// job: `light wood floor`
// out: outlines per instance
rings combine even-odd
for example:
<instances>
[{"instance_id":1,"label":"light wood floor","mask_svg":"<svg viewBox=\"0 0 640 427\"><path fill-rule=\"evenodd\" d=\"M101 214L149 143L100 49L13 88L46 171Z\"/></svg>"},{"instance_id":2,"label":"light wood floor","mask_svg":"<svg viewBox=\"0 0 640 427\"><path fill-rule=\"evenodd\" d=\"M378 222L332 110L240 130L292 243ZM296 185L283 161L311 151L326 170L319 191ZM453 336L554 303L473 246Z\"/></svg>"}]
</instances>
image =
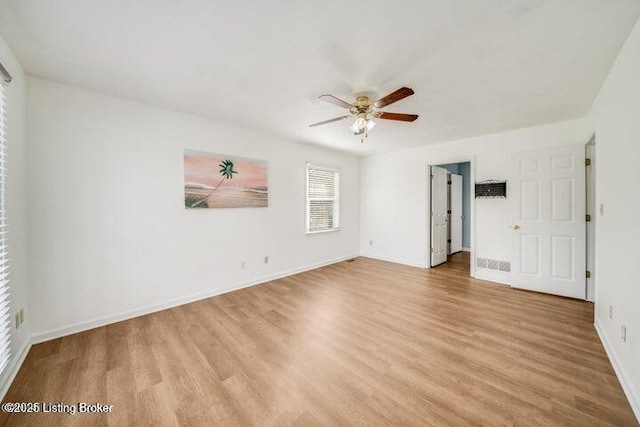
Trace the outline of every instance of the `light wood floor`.
<instances>
[{"instance_id":1,"label":"light wood floor","mask_svg":"<svg viewBox=\"0 0 640 427\"><path fill-rule=\"evenodd\" d=\"M4 401L9 402L100 402L115 405L110 415L22 414L0 414L0 425L154 426L169 425L207 426L242 425L335 425L576 426L637 425L633 415L593 327L593 306L589 303L519 290L468 278L468 254L458 254L446 265L426 270L361 258L270 282L261 285L33 346Z\"/></svg>"}]
</instances>

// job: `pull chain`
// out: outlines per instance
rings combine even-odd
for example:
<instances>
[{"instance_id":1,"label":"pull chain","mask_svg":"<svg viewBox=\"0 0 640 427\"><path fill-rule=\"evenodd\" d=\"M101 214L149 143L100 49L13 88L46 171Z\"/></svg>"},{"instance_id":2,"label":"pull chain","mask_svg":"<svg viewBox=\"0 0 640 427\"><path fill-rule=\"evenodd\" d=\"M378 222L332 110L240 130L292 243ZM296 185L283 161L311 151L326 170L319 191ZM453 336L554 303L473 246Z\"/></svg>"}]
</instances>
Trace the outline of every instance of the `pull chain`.
<instances>
[{"instance_id":1,"label":"pull chain","mask_svg":"<svg viewBox=\"0 0 640 427\"><path fill-rule=\"evenodd\" d=\"M365 127L365 131L363 135L362 137L361 135L361 143L363 143L365 138L369 137L368 136L368 131Z\"/></svg>"}]
</instances>

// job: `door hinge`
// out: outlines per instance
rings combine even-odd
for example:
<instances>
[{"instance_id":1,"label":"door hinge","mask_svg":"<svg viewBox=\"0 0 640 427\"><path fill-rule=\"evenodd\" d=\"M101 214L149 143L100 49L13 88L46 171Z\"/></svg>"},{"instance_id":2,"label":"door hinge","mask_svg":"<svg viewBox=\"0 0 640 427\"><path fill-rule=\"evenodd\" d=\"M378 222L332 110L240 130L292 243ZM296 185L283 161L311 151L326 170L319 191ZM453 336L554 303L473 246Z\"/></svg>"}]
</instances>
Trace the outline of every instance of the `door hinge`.
<instances>
[{"instance_id":1,"label":"door hinge","mask_svg":"<svg viewBox=\"0 0 640 427\"><path fill-rule=\"evenodd\" d=\"M452 184L452 181L447 181L447 184L450 185Z\"/></svg>"},{"instance_id":2,"label":"door hinge","mask_svg":"<svg viewBox=\"0 0 640 427\"><path fill-rule=\"evenodd\" d=\"M591 220L591 216L588 214L586 214L586 222L590 222Z\"/></svg>"},{"instance_id":3,"label":"door hinge","mask_svg":"<svg viewBox=\"0 0 640 427\"><path fill-rule=\"evenodd\" d=\"M447 243L451 243L451 239L447 239Z\"/></svg>"},{"instance_id":4,"label":"door hinge","mask_svg":"<svg viewBox=\"0 0 640 427\"><path fill-rule=\"evenodd\" d=\"M431 248L430 252L433 254L433 248Z\"/></svg>"},{"instance_id":5,"label":"door hinge","mask_svg":"<svg viewBox=\"0 0 640 427\"><path fill-rule=\"evenodd\" d=\"M586 273L586 278L591 278L591 272L587 270Z\"/></svg>"},{"instance_id":6,"label":"door hinge","mask_svg":"<svg viewBox=\"0 0 640 427\"><path fill-rule=\"evenodd\" d=\"M447 210L447 214L451 214L453 212L451 210Z\"/></svg>"},{"instance_id":7,"label":"door hinge","mask_svg":"<svg viewBox=\"0 0 640 427\"><path fill-rule=\"evenodd\" d=\"M434 178L434 176L432 173L430 176L431 180L435 179Z\"/></svg>"},{"instance_id":8,"label":"door hinge","mask_svg":"<svg viewBox=\"0 0 640 427\"><path fill-rule=\"evenodd\" d=\"M585 166L591 166L591 159L589 158L585 158Z\"/></svg>"}]
</instances>

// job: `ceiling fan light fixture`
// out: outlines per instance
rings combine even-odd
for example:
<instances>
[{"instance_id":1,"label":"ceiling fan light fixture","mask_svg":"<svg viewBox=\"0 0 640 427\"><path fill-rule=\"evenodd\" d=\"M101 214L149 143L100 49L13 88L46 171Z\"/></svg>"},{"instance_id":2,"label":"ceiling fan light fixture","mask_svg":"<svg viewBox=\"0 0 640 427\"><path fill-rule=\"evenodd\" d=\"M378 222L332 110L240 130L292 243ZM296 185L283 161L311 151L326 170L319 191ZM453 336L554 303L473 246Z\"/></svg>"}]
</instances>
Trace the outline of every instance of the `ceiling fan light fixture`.
<instances>
[{"instance_id":1,"label":"ceiling fan light fixture","mask_svg":"<svg viewBox=\"0 0 640 427\"><path fill-rule=\"evenodd\" d=\"M367 130L367 120L359 116L351 126L350 129L353 131L354 135L358 135L363 133L366 128Z\"/></svg>"},{"instance_id":2,"label":"ceiling fan light fixture","mask_svg":"<svg viewBox=\"0 0 640 427\"><path fill-rule=\"evenodd\" d=\"M369 119L366 122L366 127L368 131L372 130L375 126L376 124L373 120Z\"/></svg>"},{"instance_id":3,"label":"ceiling fan light fixture","mask_svg":"<svg viewBox=\"0 0 640 427\"><path fill-rule=\"evenodd\" d=\"M376 125L373 120L361 117L358 117L355 122L351 125L350 129L353 131L354 135L359 135L366 131L370 131Z\"/></svg>"}]
</instances>

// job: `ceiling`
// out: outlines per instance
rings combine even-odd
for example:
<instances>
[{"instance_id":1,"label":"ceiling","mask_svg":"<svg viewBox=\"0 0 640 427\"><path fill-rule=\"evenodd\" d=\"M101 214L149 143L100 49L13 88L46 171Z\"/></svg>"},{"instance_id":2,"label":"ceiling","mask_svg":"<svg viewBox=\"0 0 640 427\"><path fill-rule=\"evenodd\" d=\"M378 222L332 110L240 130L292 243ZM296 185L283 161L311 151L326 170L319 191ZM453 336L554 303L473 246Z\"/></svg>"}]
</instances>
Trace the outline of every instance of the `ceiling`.
<instances>
[{"instance_id":1,"label":"ceiling","mask_svg":"<svg viewBox=\"0 0 640 427\"><path fill-rule=\"evenodd\" d=\"M422 0L395 2L384 0L263 1L159 0L0 0L0 31L27 72L34 75L306 143L318 144L364 155L582 117L587 113L619 50L640 14L640 0ZM417 94L388 107L387 111L420 114L414 124L380 120L364 143L349 133L350 120L309 129L311 123L343 115L345 110L317 99L326 92L352 102L357 91L372 91L382 96L402 86L412 87Z\"/></svg>"}]
</instances>

